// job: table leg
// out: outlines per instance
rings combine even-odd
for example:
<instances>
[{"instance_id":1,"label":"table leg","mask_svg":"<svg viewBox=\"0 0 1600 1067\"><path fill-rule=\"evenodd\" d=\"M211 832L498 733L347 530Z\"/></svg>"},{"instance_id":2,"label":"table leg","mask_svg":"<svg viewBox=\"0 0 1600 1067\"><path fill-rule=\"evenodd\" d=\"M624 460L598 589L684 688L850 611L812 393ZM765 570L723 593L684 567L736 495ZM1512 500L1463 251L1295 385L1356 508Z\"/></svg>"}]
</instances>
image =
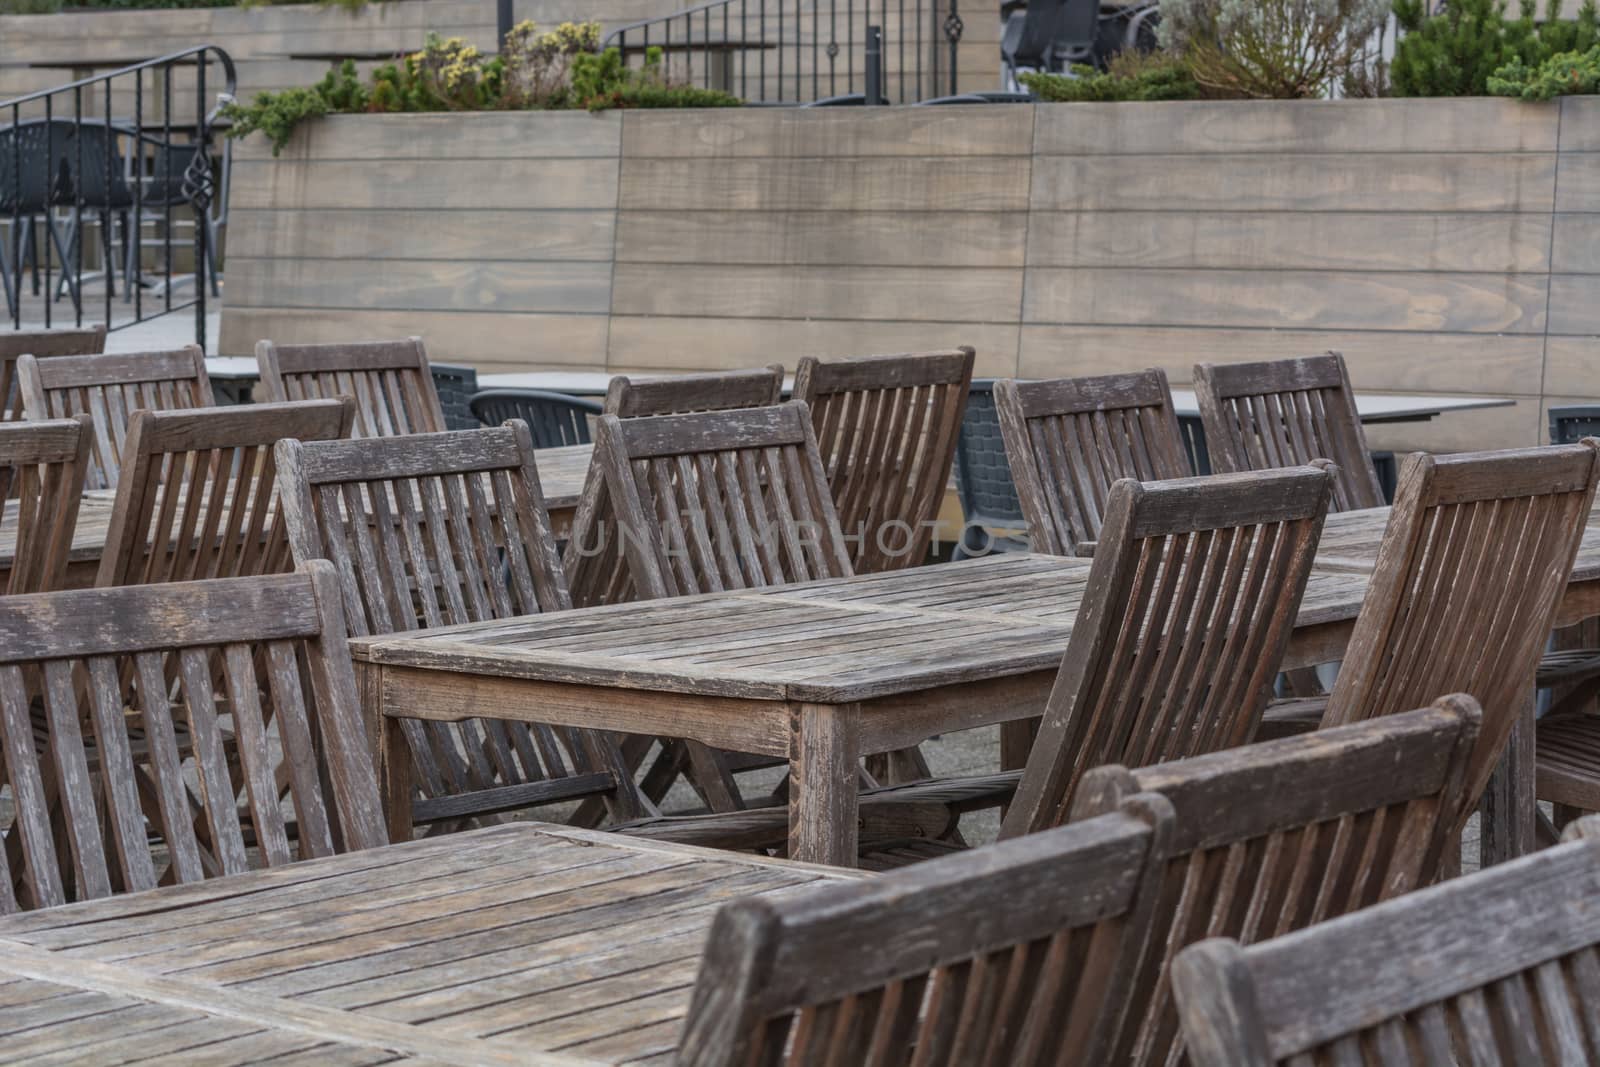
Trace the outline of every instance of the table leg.
<instances>
[{"instance_id":1,"label":"table leg","mask_svg":"<svg viewBox=\"0 0 1600 1067\"><path fill-rule=\"evenodd\" d=\"M380 729L380 776L385 814L391 843L411 841L413 832L412 795L413 788L411 751L400 719L382 715Z\"/></svg>"},{"instance_id":2,"label":"table leg","mask_svg":"<svg viewBox=\"0 0 1600 1067\"><path fill-rule=\"evenodd\" d=\"M1536 850L1535 803L1535 696L1531 688L1508 739L1506 749L1487 786L1480 807L1480 858L1482 866L1488 867Z\"/></svg>"},{"instance_id":3,"label":"table leg","mask_svg":"<svg viewBox=\"0 0 1600 1067\"><path fill-rule=\"evenodd\" d=\"M1006 721L1000 725L1000 769L1006 771L1026 768L1027 761L1041 721L1040 717L1035 716L1024 719Z\"/></svg>"},{"instance_id":4,"label":"table leg","mask_svg":"<svg viewBox=\"0 0 1600 1067\"><path fill-rule=\"evenodd\" d=\"M831 705L801 704L791 710L789 817L789 855L794 860L854 868L857 862L858 814L859 704Z\"/></svg>"}]
</instances>

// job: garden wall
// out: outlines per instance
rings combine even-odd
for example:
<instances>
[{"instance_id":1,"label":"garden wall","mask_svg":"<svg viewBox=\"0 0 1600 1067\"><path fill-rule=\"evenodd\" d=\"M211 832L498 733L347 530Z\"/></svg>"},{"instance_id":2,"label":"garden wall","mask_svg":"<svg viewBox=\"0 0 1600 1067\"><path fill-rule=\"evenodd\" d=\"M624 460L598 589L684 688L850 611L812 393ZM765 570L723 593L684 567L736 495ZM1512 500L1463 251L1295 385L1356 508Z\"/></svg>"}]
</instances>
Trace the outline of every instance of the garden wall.
<instances>
[{"instance_id":1,"label":"garden wall","mask_svg":"<svg viewBox=\"0 0 1600 1067\"><path fill-rule=\"evenodd\" d=\"M1340 348L1361 390L1513 396L1517 407L1445 417L1429 425L1372 428L1376 445L1452 449L1531 443L1543 437L1544 405L1600 395L1600 99L1545 105L1463 99L1282 103L1224 103L337 117L307 126L276 162L258 137L238 151L221 352L242 355L262 336L293 342L421 332L438 358L501 369L692 370L754 365L801 356L976 345L981 375L1057 376L1164 366L1182 384L1195 360L1251 360Z\"/></svg>"}]
</instances>

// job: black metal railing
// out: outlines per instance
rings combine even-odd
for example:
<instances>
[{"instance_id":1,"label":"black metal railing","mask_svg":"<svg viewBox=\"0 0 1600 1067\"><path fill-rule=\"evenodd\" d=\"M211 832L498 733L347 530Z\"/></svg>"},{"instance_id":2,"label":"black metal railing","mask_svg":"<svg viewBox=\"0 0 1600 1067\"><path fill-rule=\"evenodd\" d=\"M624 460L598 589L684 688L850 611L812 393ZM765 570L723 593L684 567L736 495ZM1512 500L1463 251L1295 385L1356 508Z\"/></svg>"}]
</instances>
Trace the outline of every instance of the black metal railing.
<instances>
[{"instance_id":1,"label":"black metal railing","mask_svg":"<svg viewBox=\"0 0 1600 1067\"><path fill-rule=\"evenodd\" d=\"M651 48L660 48L663 73L672 81L726 90L748 102L797 104L837 100L842 103L910 103L959 92L958 51L964 25L955 0L711 0L672 14L621 26L604 37L602 48L617 48L630 66L639 66ZM875 62L869 58L869 30L882 32L881 56ZM883 94L879 100L866 99L869 72L875 76Z\"/></svg>"},{"instance_id":2,"label":"black metal railing","mask_svg":"<svg viewBox=\"0 0 1600 1067\"><path fill-rule=\"evenodd\" d=\"M98 281L106 326L114 331L191 306L195 311L195 340L205 347L207 294L219 295L218 234L226 219L230 147L213 145L219 111L236 93L235 66L226 52L208 44L0 102L0 282L12 329L83 323L92 303L89 285ZM174 300L174 289L192 283L192 300ZM186 224L191 238L174 239ZM213 65L220 68L220 83L210 76ZM65 298L71 301L71 312L57 305Z\"/></svg>"}]
</instances>

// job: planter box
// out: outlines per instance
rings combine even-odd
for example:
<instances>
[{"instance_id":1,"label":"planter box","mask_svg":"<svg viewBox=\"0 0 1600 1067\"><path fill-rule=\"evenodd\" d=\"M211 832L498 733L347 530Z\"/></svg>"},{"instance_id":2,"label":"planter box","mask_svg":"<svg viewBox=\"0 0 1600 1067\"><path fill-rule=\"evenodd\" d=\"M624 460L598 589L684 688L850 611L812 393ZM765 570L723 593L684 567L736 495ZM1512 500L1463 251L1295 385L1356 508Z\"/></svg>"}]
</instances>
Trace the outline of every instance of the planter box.
<instances>
[{"instance_id":1,"label":"planter box","mask_svg":"<svg viewBox=\"0 0 1600 1067\"><path fill-rule=\"evenodd\" d=\"M1517 397L1517 407L1372 430L1375 447L1454 449L1536 443L1549 402L1600 396L1600 99L1532 105L1489 99L651 112L339 116L308 125L276 161L260 137L237 150L222 352L247 354L259 337L296 341L423 333L436 357L492 370L566 368L685 371L795 361L799 356L976 345L981 376L1072 376L1162 365L1182 384L1195 361L1269 358L1334 348L1346 353L1357 388L1369 391L1475 393Z\"/></svg>"}]
</instances>

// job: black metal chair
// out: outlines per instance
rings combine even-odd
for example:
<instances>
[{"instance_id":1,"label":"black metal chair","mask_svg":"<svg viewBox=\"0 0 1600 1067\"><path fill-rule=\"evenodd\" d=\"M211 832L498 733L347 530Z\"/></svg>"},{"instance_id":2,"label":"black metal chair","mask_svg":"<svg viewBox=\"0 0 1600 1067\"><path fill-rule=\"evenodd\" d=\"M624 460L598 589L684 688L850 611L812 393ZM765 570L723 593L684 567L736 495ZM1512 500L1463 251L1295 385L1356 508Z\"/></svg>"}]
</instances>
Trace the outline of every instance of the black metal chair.
<instances>
[{"instance_id":1,"label":"black metal chair","mask_svg":"<svg viewBox=\"0 0 1600 1067\"><path fill-rule=\"evenodd\" d=\"M0 220L14 223L6 242L0 242L0 273L9 314L16 314L23 272L31 263L34 292L39 290L39 255L36 236L37 223L42 220L48 237L66 276L66 266L71 260L68 238L57 225L51 213L52 207L73 203L73 171L76 161L75 124L66 120L26 120L0 129ZM80 299L76 279L68 282L76 305ZM8 257L5 244L11 245Z\"/></svg>"},{"instance_id":2,"label":"black metal chair","mask_svg":"<svg viewBox=\"0 0 1600 1067\"><path fill-rule=\"evenodd\" d=\"M1017 76L1024 71L1062 72L1073 64L1089 62L1093 57L1099 22L1100 0L1034 0L1022 10L1007 14L1000 44L1003 68L1002 86L1009 91L1021 91Z\"/></svg>"},{"instance_id":3,"label":"black metal chair","mask_svg":"<svg viewBox=\"0 0 1600 1067\"><path fill-rule=\"evenodd\" d=\"M600 401L547 391L528 389L492 389L479 392L470 400L471 412L485 425L496 426L511 418L523 419L530 427L535 448L549 448L591 443L589 415L597 416L603 411Z\"/></svg>"},{"instance_id":4,"label":"black metal chair","mask_svg":"<svg viewBox=\"0 0 1600 1067\"><path fill-rule=\"evenodd\" d=\"M1556 631L1555 645L1560 646L1546 653L1540 663L1536 683L1539 688L1552 690L1549 710L1557 715L1580 711L1591 703L1600 689L1600 628L1600 621L1591 619ZM1555 444L1574 444L1589 436L1600 436L1600 406L1551 407L1549 414L1550 443Z\"/></svg>"},{"instance_id":5,"label":"black metal chair","mask_svg":"<svg viewBox=\"0 0 1600 1067\"><path fill-rule=\"evenodd\" d=\"M994 535L994 529L1026 529L1027 524L1020 505L1006 454L993 394L994 379L976 379L971 382L968 402L958 437L955 462L957 492L964 515L962 535L953 552L954 559L966 559L998 552L1027 550L1028 544L1020 539Z\"/></svg>"},{"instance_id":6,"label":"black metal chair","mask_svg":"<svg viewBox=\"0 0 1600 1067\"><path fill-rule=\"evenodd\" d=\"M1552 407L1549 411L1550 443L1555 444L1570 444L1579 442L1585 437L1600 436L1600 406L1568 406L1564 407Z\"/></svg>"},{"instance_id":7,"label":"black metal chair","mask_svg":"<svg viewBox=\"0 0 1600 1067\"><path fill-rule=\"evenodd\" d=\"M189 206L190 200L187 189L191 178L187 172L195 164L200 145L193 142L170 142L145 134L140 134L141 166L137 180L142 183L140 206L144 216L140 222L164 219L167 208ZM229 182L228 178L229 156L225 153L222 158L223 175L217 187L220 191L215 211L197 213L196 223L206 229L205 270L213 296L220 296L218 264L219 232L227 220ZM133 249L129 240L127 276L135 277L137 264L132 263ZM132 299L130 288L125 294L125 299Z\"/></svg>"}]
</instances>

